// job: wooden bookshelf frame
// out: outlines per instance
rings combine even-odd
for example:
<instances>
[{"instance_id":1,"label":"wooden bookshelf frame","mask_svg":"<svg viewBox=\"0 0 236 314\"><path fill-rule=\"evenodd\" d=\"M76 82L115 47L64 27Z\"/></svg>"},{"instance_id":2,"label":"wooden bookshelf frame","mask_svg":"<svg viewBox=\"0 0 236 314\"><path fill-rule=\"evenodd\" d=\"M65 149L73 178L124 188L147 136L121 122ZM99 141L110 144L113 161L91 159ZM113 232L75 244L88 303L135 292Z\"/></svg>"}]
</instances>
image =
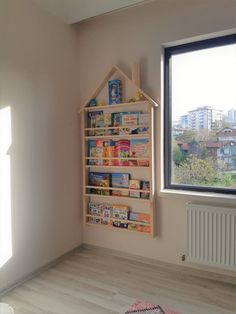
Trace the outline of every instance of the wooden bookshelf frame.
<instances>
[{"instance_id":1,"label":"wooden bookshelf frame","mask_svg":"<svg viewBox=\"0 0 236 314\"><path fill-rule=\"evenodd\" d=\"M82 180L83 194L83 216L84 226L101 228L105 230L109 230L137 234L144 236L155 237L155 207L154 152L153 142L154 134L154 108L159 105L146 94L116 66L113 66L90 99L95 98L112 75L117 71L134 85L136 89L143 94L146 100L134 102L127 102L119 104L103 106L87 107L88 100L80 111L81 117L82 151L82 168L83 176ZM89 222L89 218L101 219L106 217L90 215L88 211L88 205L90 201L95 201L102 203L119 204L119 200L122 200L121 204L125 204L131 207L131 211L146 213L150 215L150 223L144 223L136 221L126 220L120 220L121 221L125 223L136 224L140 223L144 226L150 226L152 232L148 233L115 227L111 225L99 224ZM106 157L98 158L87 156L87 142L92 139L124 139L130 139L136 138L141 139L149 139L150 153L150 157L131 158ZM87 113L90 112L103 110L105 112L128 112L130 107L135 111L137 106L144 108L144 111L149 114L149 125L121 126L116 126L89 128L87 122ZM149 180L150 184L150 190L135 190L127 188L103 187L105 188L88 185L88 173L92 171L112 173L118 171L122 173L132 173L132 179L136 179L135 174L137 169L140 174L145 173L144 177L138 177L139 180ZM88 160L97 160L136 160L149 161L149 166L140 166L92 165L88 164ZM88 135L90 131L101 130L114 130L124 128L140 128L148 128L148 131L140 134L108 135ZM135 191L149 195L149 198L137 198L126 196L91 194L90 189L125 191ZM136 209L138 203L142 204L143 210ZM109 218L111 222L119 220L114 218Z\"/></svg>"}]
</instances>

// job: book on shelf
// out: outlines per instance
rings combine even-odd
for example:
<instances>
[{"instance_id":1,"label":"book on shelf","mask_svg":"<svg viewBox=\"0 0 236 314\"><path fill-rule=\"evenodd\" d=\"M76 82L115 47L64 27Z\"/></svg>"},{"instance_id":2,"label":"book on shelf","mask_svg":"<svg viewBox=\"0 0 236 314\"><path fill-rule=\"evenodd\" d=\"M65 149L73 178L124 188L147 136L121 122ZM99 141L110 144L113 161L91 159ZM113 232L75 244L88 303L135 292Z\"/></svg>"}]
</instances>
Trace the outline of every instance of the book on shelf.
<instances>
[{"instance_id":1,"label":"book on shelf","mask_svg":"<svg viewBox=\"0 0 236 314\"><path fill-rule=\"evenodd\" d=\"M99 217L88 217L88 222L94 224L101 224L101 218Z\"/></svg>"},{"instance_id":2,"label":"book on shelf","mask_svg":"<svg viewBox=\"0 0 236 314\"><path fill-rule=\"evenodd\" d=\"M114 204L112 207L112 218L122 220L129 220L129 217L130 207L126 205Z\"/></svg>"},{"instance_id":3,"label":"book on shelf","mask_svg":"<svg viewBox=\"0 0 236 314\"><path fill-rule=\"evenodd\" d=\"M128 112L126 113L122 113L121 116L121 125L124 126L133 126L138 124L138 118L139 112Z\"/></svg>"},{"instance_id":4,"label":"book on shelf","mask_svg":"<svg viewBox=\"0 0 236 314\"><path fill-rule=\"evenodd\" d=\"M102 216L103 204L101 203L93 202L89 202L89 214L95 216Z\"/></svg>"},{"instance_id":5,"label":"book on shelf","mask_svg":"<svg viewBox=\"0 0 236 314\"><path fill-rule=\"evenodd\" d=\"M139 191L135 191L136 190L140 190L140 180L132 179L130 179L129 184L129 188L134 190L134 191L130 191L129 194L130 197L136 198L140 198L140 193Z\"/></svg>"},{"instance_id":6,"label":"book on shelf","mask_svg":"<svg viewBox=\"0 0 236 314\"><path fill-rule=\"evenodd\" d=\"M101 187L110 187L111 174L109 173L93 172L89 172L89 184L90 186ZM105 195L110 195L110 191L105 189L90 188L90 193L94 194Z\"/></svg>"},{"instance_id":7,"label":"book on shelf","mask_svg":"<svg viewBox=\"0 0 236 314\"><path fill-rule=\"evenodd\" d=\"M119 219L117 220L113 220L113 226L119 228L128 228L128 224L129 223L120 221L121 220L128 220L129 218L129 214L130 210L129 206L123 205L113 205L112 214L112 218L115 219Z\"/></svg>"},{"instance_id":8,"label":"book on shelf","mask_svg":"<svg viewBox=\"0 0 236 314\"><path fill-rule=\"evenodd\" d=\"M138 123L140 126L143 125L149 126L150 122L150 115L151 114L147 113L140 112L139 115L138 119Z\"/></svg>"},{"instance_id":9,"label":"book on shelf","mask_svg":"<svg viewBox=\"0 0 236 314\"><path fill-rule=\"evenodd\" d=\"M101 109L100 111L96 111L88 112L88 127L91 128L96 128L105 126L104 125L103 112Z\"/></svg>"},{"instance_id":10,"label":"book on shelf","mask_svg":"<svg viewBox=\"0 0 236 314\"><path fill-rule=\"evenodd\" d=\"M112 217L113 205L107 203L103 203L102 210L102 216L105 218L110 218Z\"/></svg>"},{"instance_id":11,"label":"book on shelf","mask_svg":"<svg viewBox=\"0 0 236 314\"><path fill-rule=\"evenodd\" d=\"M112 115L113 114L109 113L104 112L104 127L111 127L112 125Z\"/></svg>"},{"instance_id":12,"label":"book on shelf","mask_svg":"<svg viewBox=\"0 0 236 314\"><path fill-rule=\"evenodd\" d=\"M120 126L122 127L135 126L133 125L137 126L138 124L138 119L140 112L141 111L137 111L133 112L116 112L112 114L112 122L113 126Z\"/></svg>"},{"instance_id":13,"label":"book on shelf","mask_svg":"<svg viewBox=\"0 0 236 314\"><path fill-rule=\"evenodd\" d=\"M103 145L103 141L101 140L89 140L88 143L88 156L90 157L97 158L99 159L89 159L89 165L103 165L103 160L98 158L102 158L103 156L103 152L104 148Z\"/></svg>"},{"instance_id":14,"label":"book on shelf","mask_svg":"<svg viewBox=\"0 0 236 314\"><path fill-rule=\"evenodd\" d=\"M111 176L111 183L112 187L123 188L129 188L130 173L112 173ZM129 191L113 190L112 191L112 195L121 196L129 196Z\"/></svg>"},{"instance_id":15,"label":"book on shelf","mask_svg":"<svg viewBox=\"0 0 236 314\"><path fill-rule=\"evenodd\" d=\"M129 218L130 221L134 221L136 223L129 223L128 228L129 230L141 232L148 233L152 232L151 231L151 226L146 224L150 224L151 220L150 219L150 215L145 213L136 212L132 212L131 210Z\"/></svg>"},{"instance_id":16,"label":"book on shelf","mask_svg":"<svg viewBox=\"0 0 236 314\"><path fill-rule=\"evenodd\" d=\"M151 233L151 227L141 223L139 224L133 223L129 223L128 226L128 230L133 231L141 232L146 233Z\"/></svg>"},{"instance_id":17,"label":"book on shelf","mask_svg":"<svg viewBox=\"0 0 236 314\"><path fill-rule=\"evenodd\" d=\"M102 110L98 111L88 112L88 127L91 128L100 128L104 127L104 115ZM88 133L89 136L99 136L104 135L104 130L100 129L102 130L90 130Z\"/></svg>"},{"instance_id":18,"label":"book on shelf","mask_svg":"<svg viewBox=\"0 0 236 314\"><path fill-rule=\"evenodd\" d=\"M94 202L89 202L89 214L93 216L98 216L96 217L89 217L92 218L97 218L98 219L96 222L96 219L94 221L94 223L100 223L106 225L110 225L112 224L111 220L112 214L112 210L113 206L111 204Z\"/></svg>"},{"instance_id":19,"label":"book on shelf","mask_svg":"<svg viewBox=\"0 0 236 314\"><path fill-rule=\"evenodd\" d=\"M141 181L141 190L146 190L150 191L150 182L148 181ZM147 193L141 192L141 198L145 199L149 199L150 197L150 193Z\"/></svg>"},{"instance_id":20,"label":"book on shelf","mask_svg":"<svg viewBox=\"0 0 236 314\"><path fill-rule=\"evenodd\" d=\"M149 160L145 159L146 158L144 157L149 158L150 154L150 150L149 139L131 139L130 142L130 160L129 162L130 166L141 166L146 167L144 166L149 166ZM144 159L136 160L131 158L144 158Z\"/></svg>"},{"instance_id":21,"label":"book on shelf","mask_svg":"<svg viewBox=\"0 0 236 314\"><path fill-rule=\"evenodd\" d=\"M131 211L130 213L129 220L142 223L150 223L150 215L145 213L137 212L135 212Z\"/></svg>"},{"instance_id":22,"label":"book on shelf","mask_svg":"<svg viewBox=\"0 0 236 314\"><path fill-rule=\"evenodd\" d=\"M117 166L129 166L129 160L122 159L123 158L128 158L130 153L130 141L126 139L122 139L115 142L115 144L114 157L121 158L117 160L116 159L114 165Z\"/></svg>"},{"instance_id":23,"label":"book on shelf","mask_svg":"<svg viewBox=\"0 0 236 314\"><path fill-rule=\"evenodd\" d=\"M109 158L113 158L115 155L115 141L111 140L108 140L103 142L103 157ZM104 159L103 161L103 165L108 166L113 166L114 164L114 160L112 159Z\"/></svg>"},{"instance_id":24,"label":"book on shelf","mask_svg":"<svg viewBox=\"0 0 236 314\"><path fill-rule=\"evenodd\" d=\"M119 228L128 229L128 223L119 221L113 221L113 227Z\"/></svg>"}]
</instances>

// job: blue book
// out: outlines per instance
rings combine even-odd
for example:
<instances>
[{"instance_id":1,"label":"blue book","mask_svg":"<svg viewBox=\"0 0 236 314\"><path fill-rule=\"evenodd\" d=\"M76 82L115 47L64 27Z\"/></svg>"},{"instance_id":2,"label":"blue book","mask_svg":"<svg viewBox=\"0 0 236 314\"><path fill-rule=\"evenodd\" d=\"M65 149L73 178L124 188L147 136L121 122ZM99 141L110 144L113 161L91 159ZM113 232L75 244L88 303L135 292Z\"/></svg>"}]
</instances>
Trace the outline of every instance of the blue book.
<instances>
[{"instance_id":1,"label":"blue book","mask_svg":"<svg viewBox=\"0 0 236 314\"><path fill-rule=\"evenodd\" d=\"M125 188L129 188L129 186L130 174L126 173L112 173L111 175L111 179L112 187ZM121 196L129 196L129 191L112 190L112 195Z\"/></svg>"},{"instance_id":2,"label":"blue book","mask_svg":"<svg viewBox=\"0 0 236 314\"><path fill-rule=\"evenodd\" d=\"M108 81L108 87L109 101L109 105L116 104L120 104L121 102L121 81L116 79L117 80L112 80Z\"/></svg>"}]
</instances>

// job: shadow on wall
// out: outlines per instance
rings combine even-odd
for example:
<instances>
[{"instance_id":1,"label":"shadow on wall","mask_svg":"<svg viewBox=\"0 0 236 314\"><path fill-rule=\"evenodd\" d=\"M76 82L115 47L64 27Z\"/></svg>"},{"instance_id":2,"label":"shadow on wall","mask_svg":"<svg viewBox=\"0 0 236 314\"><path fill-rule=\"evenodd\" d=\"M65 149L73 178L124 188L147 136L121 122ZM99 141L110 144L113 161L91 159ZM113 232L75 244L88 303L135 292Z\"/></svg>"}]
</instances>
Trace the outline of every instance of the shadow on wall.
<instances>
[{"instance_id":1,"label":"shadow on wall","mask_svg":"<svg viewBox=\"0 0 236 314\"><path fill-rule=\"evenodd\" d=\"M11 205L11 161L10 152L12 140L11 121L11 109L9 105L4 107L0 107L0 268L6 264L12 256L12 228Z\"/></svg>"}]
</instances>

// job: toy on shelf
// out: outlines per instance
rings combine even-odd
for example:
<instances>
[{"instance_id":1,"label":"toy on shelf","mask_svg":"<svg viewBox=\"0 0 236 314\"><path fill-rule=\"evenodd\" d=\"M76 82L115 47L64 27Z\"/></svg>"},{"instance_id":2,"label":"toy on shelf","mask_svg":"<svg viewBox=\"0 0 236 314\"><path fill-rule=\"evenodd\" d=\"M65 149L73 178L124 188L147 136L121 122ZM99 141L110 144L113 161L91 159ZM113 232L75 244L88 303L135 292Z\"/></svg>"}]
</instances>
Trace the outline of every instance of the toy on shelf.
<instances>
[{"instance_id":1,"label":"toy on shelf","mask_svg":"<svg viewBox=\"0 0 236 314\"><path fill-rule=\"evenodd\" d=\"M93 107L97 106L97 100L94 98L95 99L91 99L88 104L88 107Z\"/></svg>"},{"instance_id":2,"label":"toy on shelf","mask_svg":"<svg viewBox=\"0 0 236 314\"><path fill-rule=\"evenodd\" d=\"M99 102L98 101L98 106L107 106L107 103L103 100Z\"/></svg>"},{"instance_id":3,"label":"toy on shelf","mask_svg":"<svg viewBox=\"0 0 236 314\"><path fill-rule=\"evenodd\" d=\"M127 101L129 102L133 102L142 101L146 100L146 98L142 93L140 90L137 90L134 96L134 97L131 98Z\"/></svg>"}]
</instances>

